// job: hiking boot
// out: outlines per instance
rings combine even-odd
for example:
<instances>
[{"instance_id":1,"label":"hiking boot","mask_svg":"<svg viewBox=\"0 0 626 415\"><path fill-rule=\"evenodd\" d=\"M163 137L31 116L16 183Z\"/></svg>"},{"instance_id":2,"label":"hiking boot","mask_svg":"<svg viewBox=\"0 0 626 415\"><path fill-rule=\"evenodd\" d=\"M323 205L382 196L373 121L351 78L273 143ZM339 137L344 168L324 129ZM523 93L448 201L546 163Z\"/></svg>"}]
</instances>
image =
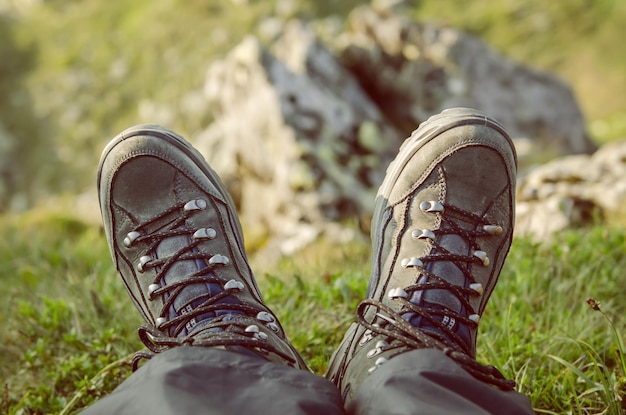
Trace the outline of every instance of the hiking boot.
<instances>
[{"instance_id":1,"label":"hiking boot","mask_svg":"<svg viewBox=\"0 0 626 415\"><path fill-rule=\"evenodd\" d=\"M421 125L403 144L396 158L389 167L385 178L378 192L372 222L372 269L366 298L357 308L358 323L352 325L332 358L327 377L339 387L347 405L353 393L367 376L394 356L416 349L432 348L441 350L475 377L505 389L514 387L495 368L478 364L475 360L477 327L488 300L495 286L509 248L513 234L516 157L513 143L499 123L474 109L454 108L432 117Z\"/></svg>"},{"instance_id":2,"label":"hiking boot","mask_svg":"<svg viewBox=\"0 0 626 415\"><path fill-rule=\"evenodd\" d=\"M276 317L263 301L246 257L241 227L232 201L220 179L195 149L180 136L157 125L139 125L122 132L107 145L101 157L98 174L99 197L104 226L112 258L133 301L147 322L139 328L139 337L152 353L156 353L181 345L216 347L249 354L302 369L308 369L301 357L286 338L282 328ZM150 353L143 352L136 357L149 357Z\"/></svg>"}]
</instances>

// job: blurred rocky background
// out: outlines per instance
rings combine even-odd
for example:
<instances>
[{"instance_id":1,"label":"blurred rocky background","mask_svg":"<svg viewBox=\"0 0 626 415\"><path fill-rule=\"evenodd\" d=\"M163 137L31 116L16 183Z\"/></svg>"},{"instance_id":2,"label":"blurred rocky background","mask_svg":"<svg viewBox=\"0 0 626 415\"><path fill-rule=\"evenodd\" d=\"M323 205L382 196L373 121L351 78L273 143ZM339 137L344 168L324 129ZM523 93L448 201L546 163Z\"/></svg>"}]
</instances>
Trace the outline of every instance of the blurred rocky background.
<instances>
[{"instance_id":1,"label":"blurred rocky background","mask_svg":"<svg viewBox=\"0 0 626 415\"><path fill-rule=\"evenodd\" d=\"M517 233L544 239L560 229L592 223L626 224L626 61L619 42L626 34L626 4L617 0L546 2L540 0L404 1L258 0L142 0L126 2L55 0L0 0L0 211L7 213L37 209L60 210L99 223L95 178L100 151L107 141L127 126L145 122L161 124L187 137L220 173L238 205L249 248L268 257L292 253L320 236L340 241L366 237L375 193L388 165L406 136L428 117L452 106L469 106L483 110L503 123L517 144L519 166Z\"/></svg>"}]
</instances>

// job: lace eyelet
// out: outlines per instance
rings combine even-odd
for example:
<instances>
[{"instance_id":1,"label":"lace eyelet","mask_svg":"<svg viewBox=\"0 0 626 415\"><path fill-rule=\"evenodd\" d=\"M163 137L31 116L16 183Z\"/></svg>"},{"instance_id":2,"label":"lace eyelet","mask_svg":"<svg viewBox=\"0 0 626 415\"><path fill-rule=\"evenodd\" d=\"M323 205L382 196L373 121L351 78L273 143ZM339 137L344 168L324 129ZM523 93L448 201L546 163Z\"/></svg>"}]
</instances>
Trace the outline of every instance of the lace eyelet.
<instances>
[{"instance_id":1,"label":"lace eyelet","mask_svg":"<svg viewBox=\"0 0 626 415\"><path fill-rule=\"evenodd\" d=\"M382 350L378 348L374 348L370 350L366 353L367 358L372 358L376 356L381 353L382 353Z\"/></svg>"},{"instance_id":2,"label":"lace eyelet","mask_svg":"<svg viewBox=\"0 0 626 415\"><path fill-rule=\"evenodd\" d=\"M254 338L258 340L267 340L269 336L265 333L259 330L259 327L256 325L250 325L244 330L246 334L247 333L252 334L253 338Z\"/></svg>"},{"instance_id":3,"label":"lace eyelet","mask_svg":"<svg viewBox=\"0 0 626 415\"><path fill-rule=\"evenodd\" d=\"M207 206L207 202L203 199L194 199L196 200L191 200L184 205L183 209L186 211L204 210Z\"/></svg>"},{"instance_id":4,"label":"lace eyelet","mask_svg":"<svg viewBox=\"0 0 626 415\"><path fill-rule=\"evenodd\" d=\"M484 289L482 284L478 283L473 283L469 285L469 288L476 292L478 295L482 295L484 293Z\"/></svg>"},{"instance_id":5,"label":"lace eyelet","mask_svg":"<svg viewBox=\"0 0 626 415\"><path fill-rule=\"evenodd\" d=\"M372 373L374 371L379 367L388 361L388 359L384 357L380 357L375 361L375 365L372 367L368 369L368 373Z\"/></svg>"},{"instance_id":6,"label":"lace eyelet","mask_svg":"<svg viewBox=\"0 0 626 415\"><path fill-rule=\"evenodd\" d=\"M382 340L381 340L376 343L375 347L368 352L367 355L368 358L372 358L378 355L383 352L385 348L389 347L389 345L386 341Z\"/></svg>"},{"instance_id":7,"label":"lace eyelet","mask_svg":"<svg viewBox=\"0 0 626 415\"><path fill-rule=\"evenodd\" d=\"M217 254L212 256L209 260L209 264L212 265L223 265L225 266L229 264L229 258L223 255Z\"/></svg>"},{"instance_id":8,"label":"lace eyelet","mask_svg":"<svg viewBox=\"0 0 626 415\"><path fill-rule=\"evenodd\" d=\"M369 342L371 340L372 340L374 336L372 331L368 329L363 333L363 334L359 342L359 345L362 346Z\"/></svg>"},{"instance_id":9,"label":"lace eyelet","mask_svg":"<svg viewBox=\"0 0 626 415\"><path fill-rule=\"evenodd\" d=\"M421 229L423 230L413 230L411 236L415 239L426 239L435 240L436 236L434 232L430 230L426 229Z\"/></svg>"},{"instance_id":10,"label":"lace eyelet","mask_svg":"<svg viewBox=\"0 0 626 415\"><path fill-rule=\"evenodd\" d=\"M405 299L409 297L408 293L402 288L400 287L396 287L391 289L388 293L388 297L391 299L401 298L405 298Z\"/></svg>"},{"instance_id":11,"label":"lace eyelet","mask_svg":"<svg viewBox=\"0 0 626 415\"><path fill-rule=\"evenodd\" d=\"M234 279L230 280L224 284L224 289L227 290L232 290L241 291L245 288L243 283Z\"/></svg>"},{"instance_id":12,"label":"lace eyelet","mask_svg":"<svg viewBox=\"0 0 626 415\"><path fill-rule=\"evenodd\" d=\"M417 268L418 267L422 267L423 265L422 261L418 258L416 257L412 257L410 258L406 258L402 259L401 264L402 267L406 268L413 267Z\"/></svg>"},{"instance_id":13,"label":"lace eyelet","mask_svg":"<svg viewBox=\"0 0 626 415\"><path fill-rule=\"evenodd\" d=\"M491 265L490 264L490 260L486 252L478 250L473 252L473 255L481 260L484 267Z\"/></svg>"},{"instance_id":14,"label":"lace eyelet","mask_svg":"<svg viewBox=\"0 0 626 415\"><path fill-rule=\"evenodd\" d=\"M425 212L432 213L438 212L443 214L444 210L444 206L439 202L435 201L422 201L419 206L420 209Z\"/></svg>"},{"instance_id":15,"label":"lace eyelet","mask_svg":"<svg viewBox=\"0 0 626 415\"><path fill-rule=\"evenodd\" d=\"M160 285L156 284L150 284L148 287L148 292L151 296L153 292L160 288Z\"/></svg>"},{"instance_id":16,"label":"lace eyelet","mask_svg":"<svg viewBox=\"0 0 626 415\"><path fill-rule=\"evenodd\" d=\"M124 246L128 248L129 247L133 244L136 239L142 235L139 232L135 231L130 231L126 236L123 241Z\"/></svg>"},{"instance_id":17,"label":"lace eyelet","mask_svg":"<svg viewBox=\"0 0 626 415\"><path fill-rule=\"evenodd\" d=\"M265 311L261 311L256 315L256 319L266 323L270 323L275 321L275 319L273 315Z\"/></svg>"},{"instance_id":18,"label":"lace eyelet","mask_svg":"<svg viewBox=\"0 0 626 415\"><path fill-rule=\"evenodd\" d=\"M484 225L483 228L484 231L493 236L498 236L502 234L504 229L500 226L496 225Z\"/></svg>"},{"instance_id":19,"label":"lace eyelet","mask_svg":"<svg viewBox=\"0 0 626 415\"><path fill-rule=\"evenodd\" d=\"M137 266L138 271L142 274L145 270L145 266L152 260L152 257L150 256L145 255L145 256L140 257L139 262Z\"/></svg>"},{"instance_id":20,"label":"lace eyelet","mask_svg":"<svg viewBox=\"0 0 626 415\"><path fill-rule=\"evenodd\" d=\"M195 240L211 240L216 238L217 232L212 228L201 228L197 230L193 233L192 239Z\"/></svg>"},{"instance_id":21,"label":"lace eyelet","mask_svg":"<svg viewBox=\"0 0 626 415\"><path fill-rule=\"evenodd\" d=\"M244 331L247 333L258 333L259 331L259 329L257 325L248 325Z\"/></svg>"}]
</instances>

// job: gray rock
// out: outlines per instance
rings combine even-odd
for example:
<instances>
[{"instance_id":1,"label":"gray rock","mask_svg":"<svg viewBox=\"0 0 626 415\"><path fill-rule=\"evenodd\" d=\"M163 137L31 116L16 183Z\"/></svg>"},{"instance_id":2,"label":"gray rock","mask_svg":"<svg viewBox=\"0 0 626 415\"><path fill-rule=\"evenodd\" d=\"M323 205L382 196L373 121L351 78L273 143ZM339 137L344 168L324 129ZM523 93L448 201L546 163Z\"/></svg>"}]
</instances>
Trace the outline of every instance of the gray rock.
<instances>
[{"instance_id":1,"label":"gray rock","mask_svg":"<svg viewBox=\"0 0 626 415\"><path fill-rule=\"evenodd\" d=\"M517 64L497 53L479 39L456 29L431 23L417 23L402 15L362 6L351 14L347 31L339 37L342 60L345 66L357 75L361 83L389 118L409 132L428 117L450 107L467 106L482 110L503 123L514 139L530 139L533 145L528 152L549 151L555 155L592 152L595 148L586 133L584 119L571 89L555 76ZM520 152L522 157L528 154Z\"/></svg>"},{"instance_id":2,"label":"gray rock","mask_svg":"<svg viewBox=\"0 0 626 415\"><path fill-rule=\"evenodd\" d=\"M516 231L517 235L527 235L539 240L549 239L555 232L568 228L586 225L598 221L623 220L626 201L626 141L604 144L594 155L573 155L560 158L535 168L522 177L518 184L518 196Z\"/></svg>"},{"instance_id":3,"label":"gray rock","mask_svg":"<svg viewBox=\"0 0 626 415\"><path fill-rule=\"evenodd\" d=\"M212 64L207 73L201 106L210 108L215 121L193 140L195 144L223 178L233 195L252 248L262 247L263 254L274 257L293 252L324 234L345 235L336 224L360 218L366 223L371 215L376 190L405 136L429 116L451 106L466 105L482 109L502 122L516 139L519 153L553 150L555 154L584 153L594 148L585 133L584 121L569 88L553 76L515 64L490 49L478 39L450 28L412 22L398 14L360 7L351 15L347 31L339 37L340 52L330 53L309 27L297 21L290 22L270 47L264 47L255 37L249 37L222 60ZM548 218L549 224L529 224L527 228L569 226L580 210L587 198L569 198L553 188L562 186L561 181L533 186L530 180L522 194L531 193L549 207L546 211L562 212L563 220ZM522 205L519 212L536 212L534 205ZM543 193L555 192L554 200Z\"/></svg>"},{"instance_id":4,"label":"gray rock","mask_svg":"<svg viewBox=\"0 0 626 415\"><path fill-rule=\"evenodd\" d=\"M309 29L298 23L293 23L285 28L284 36L268 51L254 38L249 38L233 50L224 60L214 63L208 71L204 91L206 99L218 115L214 123L195 139L194 143L219 173L233 194L251 245L263 244L265 253L278 254L291 253L320 235L338 229L332 224L352 219L372 210L375 192L387 166L402 141L401 136L385 122L380 112L356 81L320 43Z\"/></svg>"}]
</instances>

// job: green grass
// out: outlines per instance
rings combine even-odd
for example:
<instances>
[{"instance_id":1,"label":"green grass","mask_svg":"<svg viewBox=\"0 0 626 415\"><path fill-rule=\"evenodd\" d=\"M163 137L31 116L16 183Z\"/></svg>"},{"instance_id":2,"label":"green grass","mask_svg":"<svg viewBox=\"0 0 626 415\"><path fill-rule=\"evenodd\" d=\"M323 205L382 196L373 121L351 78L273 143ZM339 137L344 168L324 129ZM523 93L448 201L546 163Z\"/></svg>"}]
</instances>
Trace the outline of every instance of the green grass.
<instances>
[{"instance_id":1,"label":"green grass","mask_svg":"<svg viewBox=\"0 0 626 415\"><path fill-rule=\"evenodd\" d=\"M142 346L134 333L140 320L115 273L101 229L64 215L34 211L25 215L0 217L0 229L4 237L0 243L0 267L3 289L0 293L0 323L3 339L0 345L0 378L4 380L0 412L11 414L74 413L110 391L130 374L129 357ZM624 401L620 401L626 393L625 363L623 339L626 332L624 290L626 283L626 240L623 230L596 228L559 233L551 244L539 245L526 240L516 240L491 302L482 321L478 352L479 361L496 364L507 376L518 381L518 389L529 396L537 413L556 414L624 414ZM362 297L367 285L369 254L366 244L357 242L341 246L322 241L295 257L284 260L258 278L266 301L280 318L292 340L315 372L323 374L329 357L353 318L355 306ZM594 309L587 304L587 298L595 298Z\"/></svg>"}]
</instances>

